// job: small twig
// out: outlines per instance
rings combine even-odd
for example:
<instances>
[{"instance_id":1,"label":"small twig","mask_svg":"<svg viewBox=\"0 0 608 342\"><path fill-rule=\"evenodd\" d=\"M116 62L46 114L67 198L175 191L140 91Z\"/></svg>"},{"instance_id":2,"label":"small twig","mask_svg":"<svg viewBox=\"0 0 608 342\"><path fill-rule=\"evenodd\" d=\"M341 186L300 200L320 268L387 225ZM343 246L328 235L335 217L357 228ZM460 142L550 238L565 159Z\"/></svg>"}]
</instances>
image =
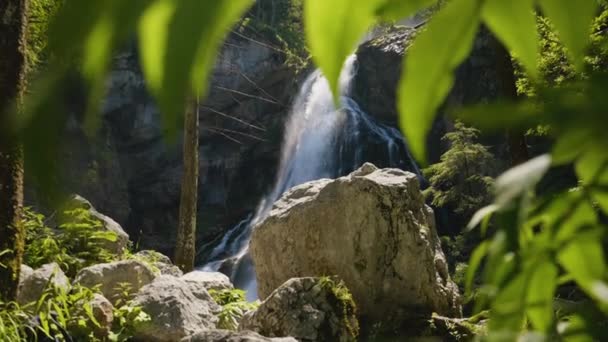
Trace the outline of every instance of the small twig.
<instances>
[{"instance_id":1,"label":"small twig","mask_svg":"<svg viewBox=\"0 0 608 342\"><path fill-rule=\"evenodd\" d=\"M239 70L237 68L237 72L246 80L253 85L259 90L264 93L264 94L278 103L280 103L279 101L267 92L255 82L249 78L243 73Z\"/></svg>"},{"instance_id":2,"label":"small twig","mask_svg":"<svg viewBox=\"0 0 608 342\"><path fill-rule=\"evenodd\" d=\"M227 88L219 86L214 86L214 88L225 91L238 94L244 96L261 100L270 103L280 105L283 105L279 103L279 102L259 96L245 93L237 90Z\"/></svg>"},{"instance_id":3,"label":"small twig","mask_svg":"<svg viewBox=\"0 0 608 342\"><path fill-rule=\"evenodd\" d=\"M249 127L256 129L260 131L264 132L267 130L264 128L262 128L247 122L235 117L222 112L207 106L203 106L201 107L221 116L234 120L243 124Z\"/></svg>"},{"instance_id":4,"label":"small twig","mask_svg":"<svg viewBox=\"0 0 608 342\"><path fill-rule=\"evenodd\" d=\"M229 133L236 134L251 138L259 141L266 142L267 140L248 133L242 132L237 131L224 128L211 126L211 127L208 128L219 130L218 131L228 132Z\"/></svg>"},{"instance_id":5,"label":"small twig","mask_svg":"<svg viewBox=\"0 0 608 342\"><path fill-rule=\"evenodd\" d=\"M204 129L208 130L215 133L219 134L232 141L241 145L242 145L242 142L222 132L212 128L204 127Z\"/></svg>"}]
</instances>

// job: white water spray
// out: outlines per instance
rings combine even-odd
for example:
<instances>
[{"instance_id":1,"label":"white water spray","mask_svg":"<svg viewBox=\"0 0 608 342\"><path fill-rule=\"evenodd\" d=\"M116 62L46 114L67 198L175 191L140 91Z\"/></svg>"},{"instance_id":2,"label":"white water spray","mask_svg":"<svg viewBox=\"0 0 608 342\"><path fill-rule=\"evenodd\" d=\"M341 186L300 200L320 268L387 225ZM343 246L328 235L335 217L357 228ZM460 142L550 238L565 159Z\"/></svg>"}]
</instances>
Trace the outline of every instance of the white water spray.
<instances>
[{"instance_id":1,"label":"white water spray","mask_svg":"<svg viewBox=\"0 0 608 342\"><path fill-rule=\"evenodd\" d=\"M397 129L379 123L362 111L357 103L350 97L351 89L356 70L356 56L352 55L346 62L340 78L341 109L336 109L328 83L319 70L312 73L303 84L293 104L284 134L281 156L276 182L272 191L260 201L255 215L251 215L229 231L211 253L208 263L201 269L208 271L214 271L230 269L229 275L237 287L247 290L248 300L257 299L256 281L253 265L248 255L248 248L252 227L266 218L276 200L286 191L292 187L306 182L323 178L334 178L350 173L368 160L366 154L383 155L384 166L400 167L420 174L418 168L409 154L401 134ZM376 149L372 151L367 150L370 146Z\"/></svg>"}]
</instances>

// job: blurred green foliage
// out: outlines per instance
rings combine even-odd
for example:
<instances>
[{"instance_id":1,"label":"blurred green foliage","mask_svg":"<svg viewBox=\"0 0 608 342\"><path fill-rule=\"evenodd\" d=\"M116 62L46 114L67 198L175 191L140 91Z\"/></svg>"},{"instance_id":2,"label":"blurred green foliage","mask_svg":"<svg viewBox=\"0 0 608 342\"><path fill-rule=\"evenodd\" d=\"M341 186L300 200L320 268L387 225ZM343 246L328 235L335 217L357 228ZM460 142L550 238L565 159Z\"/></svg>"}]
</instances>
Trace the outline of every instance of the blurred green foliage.
<instances>
[{"instance_id":1,"label":"blurred green foliage","mask_svg":"<svg viewBox=\"0 0 608 342\"><path fill-rule=\"evenodd\" d=\"M605 1L587 0L451 0L441 7L418 36L407 54L399 94L400 121L414 155L424 162L426 136L454 81L454 71L470 53L476 33L483 22L503 42L525 68L529 85L519 85L522 92L534 91L535 96L526 101L485 105L463 112L462 120L487 132L548 126L550 135L556 142L550 153L508 171L496 180L494 203L478 212L471 222L470 227L481 225L485 240L471 257L467 278L469 285L476 270L481 270L483 283L478 309L491 309L487 340L512 340L532 338L536 340L606 340L606 316L608 312L608 276L603 241L606 234L605 216L608 212L608 137L605 133L608 81L604 61L593 49L605 50L605 14L594 20ZM193 94L205 94L210 71L220 42L253 2L246 0L90 0L68 2L62 8L49 35L51 60L47 71L26 101L25 112L10 125L2 123L1 128L24 139L27 154L40 156L56 142L63 126L64 117L49 115L50 108L55 108L62 82L71 71L65 64L65 60L76 60L88 94L88 109L85 122L91 133L98 124L99 117L95 115L105 91L105 78L113 51L138 31L142 65L149 89L156 98L169 136L173 136L181 124L186 99ZM304 0L305 29L309 48L314 60L327 77L336 95L340 71L344 61L367 30L377 22L404 17L433 5L437 1L413 0ZM536 193L536 186L550 168L559 165L573 165L580 183L578 188L556 194ZM573 310L566 315L555 315L554 300L558 286L574 283L590 298L591 309ZM534 11L544 14L548 21L535 26ZM39 157L37 167L45 173L48 160ZM551 52L534 64L532 55L540 59L539 50Z\"/></svg>"}]
</instances>

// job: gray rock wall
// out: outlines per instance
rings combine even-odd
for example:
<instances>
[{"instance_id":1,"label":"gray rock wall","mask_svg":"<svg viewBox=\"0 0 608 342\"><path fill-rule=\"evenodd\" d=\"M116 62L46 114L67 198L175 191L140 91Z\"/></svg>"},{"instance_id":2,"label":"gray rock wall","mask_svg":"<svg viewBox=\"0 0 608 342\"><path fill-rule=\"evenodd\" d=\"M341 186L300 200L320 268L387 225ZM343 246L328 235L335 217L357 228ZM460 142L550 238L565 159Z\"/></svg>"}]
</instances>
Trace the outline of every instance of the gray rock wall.
<instances>
[{"instance_id":1,"label":"gray rock wall","mask_svg":"<svg viewBox=\"0 0 608 342\"><path fill-rule=\"evenodd\" d=\"M171 255L178 215L180 182L182 172L181 139L178 134L176 141L166 141L158 109L148 93L139 67L136 47L132 44L114 58L114 64L108 80L108 93L103 105L102 128L94 140L87 139L75 114L67 127L61 163L64 167L64 189L69 192L76 192L88 199L100 210L118 221L141 247L155 249ZM258 36L255 41L232 35L226 42L216 64L208 97L200 106L201 116L199 219L199 242L206 243L221 236L223 231L239 221L254 208L260 195L264 193L273 181L282 137L283 124L292 94L296 93L297 82L294 73L283 65L284 55Z\"/></svg>"}]
</instances>

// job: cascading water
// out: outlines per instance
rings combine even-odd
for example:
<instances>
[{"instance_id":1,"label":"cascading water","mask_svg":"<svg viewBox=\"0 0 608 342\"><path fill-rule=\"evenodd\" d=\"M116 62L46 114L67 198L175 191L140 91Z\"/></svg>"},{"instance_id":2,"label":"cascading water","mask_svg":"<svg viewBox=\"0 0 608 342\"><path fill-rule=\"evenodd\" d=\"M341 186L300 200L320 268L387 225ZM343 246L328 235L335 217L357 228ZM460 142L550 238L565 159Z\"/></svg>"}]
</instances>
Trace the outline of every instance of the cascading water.
<instances>
[{"instance_id":1,"label":"cascading water","mask_svg":"<svg viewBox=\"0 0 608 342\"><path fill-rule=\"evenodd\" d=\"M248 254L248 247L252 228L267 216L274 202L286 191L292 187L306 182L323 178L335 178L350 173L365 162L370 161L381 167L397 167L419 173L417 166L409 154L401 134L397 129L379 123L361 110L359 106L350 96L352 82L356 71L356 56L352 55L346 62L340 78L341 108L336 109L328 83L319 70L313 72L304 82L294 103L285 130L279 167L276 182L272 192L262 199L255 214L248 217L229 231L211 253L209 261L202 269L208 271L222 271L229 274L237 287L247 290L249 300L257 299L257 293L254 269Z\"/></svg>"}]
</instances>

